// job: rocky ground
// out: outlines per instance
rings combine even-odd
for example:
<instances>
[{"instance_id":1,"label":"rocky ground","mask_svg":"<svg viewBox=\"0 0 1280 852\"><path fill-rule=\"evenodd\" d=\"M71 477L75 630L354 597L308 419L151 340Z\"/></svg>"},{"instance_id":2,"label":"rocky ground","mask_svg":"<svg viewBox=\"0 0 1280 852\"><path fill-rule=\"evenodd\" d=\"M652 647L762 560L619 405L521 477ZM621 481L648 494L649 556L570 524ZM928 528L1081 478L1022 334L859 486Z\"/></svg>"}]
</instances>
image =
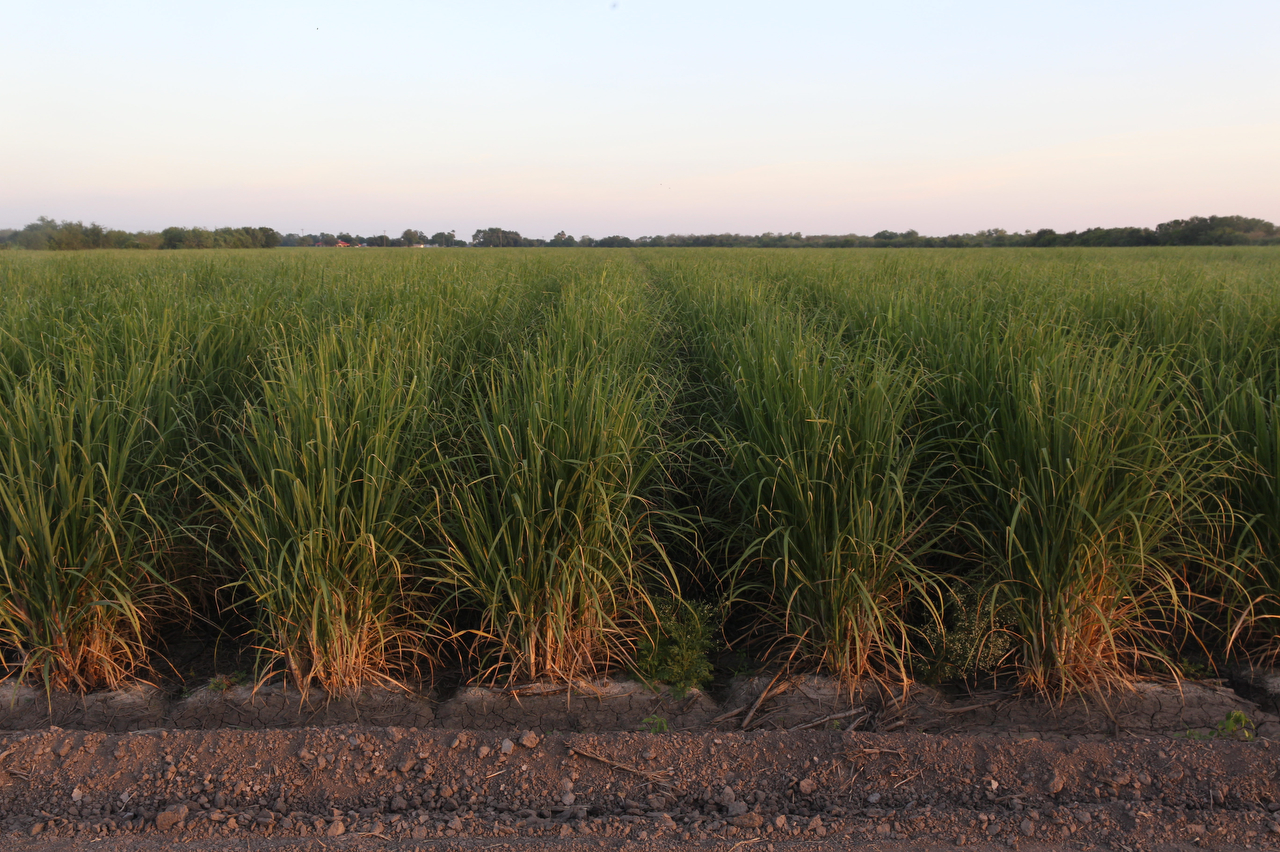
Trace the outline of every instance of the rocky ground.
<instances>
[{"instance_id":1,"label":"rocky ground","mask_svg":"<svg viewBox=\"0 0 1280 852\"><path fill-rule=\"evenodd\" d=\"M88 700L12 691L0 733L0 848L41 850L542 849L778 850L863 847L890 850L942 847L1124 850L1269 848L1280 844L1280 741L1280 723L1262 678L1251 701L1222 683L1143 685L1106 703L1049 705L1000 693L947 696L920 687L906 694L843 696L830 684L811 679L743 680L719 702L697 692L679 698L626 683L585 684L572 691L535 685L521 690L462 690L451 696L366 696L363 702L318 704L285 690L224 690L214 695L168 697L135 693ZM118 712L108 720L85 712L114 702ZM203 720L195 710L202 701L211 711Z\"/></svg>"}]
</instances>

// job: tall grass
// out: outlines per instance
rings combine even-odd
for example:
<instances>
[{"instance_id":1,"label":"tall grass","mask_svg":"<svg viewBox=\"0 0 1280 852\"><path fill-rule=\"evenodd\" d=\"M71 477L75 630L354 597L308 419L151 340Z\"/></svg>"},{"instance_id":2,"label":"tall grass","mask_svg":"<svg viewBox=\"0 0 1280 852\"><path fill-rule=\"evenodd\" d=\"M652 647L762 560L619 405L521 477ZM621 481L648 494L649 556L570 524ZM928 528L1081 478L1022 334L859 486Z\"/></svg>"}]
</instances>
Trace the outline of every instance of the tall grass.
<instances>
[{"instance_id":1,"label":"tall grass","mask_svg":"<svg viewBox=\"0 0 1280 852\"><path fill-rule=\"evenodd\" d=\"M1276 408L1280 338L1280 250L1237 249L900 251L626 250L106 253L0 257L0 634L10 672L85 689L117 685L145 670L160 631L182 630L184 599L197 616L227 625L230 605L250 620L270 671L287 671L298 684L338 691L413 679L445 652L439 636L453 636L491 677L575 679L627 663L655 621L655 594L737 595L730 623L755 621L792 663L840 675L904 678L934 668L946 648L919 640L958 619L1011 651L1002 669L1038 690L1106 689L1153 664L1174 667L1187 642L1260 653L1280 647L1280 500ZM947 586L977 588L1003 624L945 611Z\"/></svg>"},{"instance_id":2,"label":"tall grass","mask_svg":"<svg viewBox=\"0 0 1280 852\"><path fill-rule=\"evenodd\" d=\"M144 669L148 656L146 643L156 610L174 602L157 566L174 532L174 519L167 510L166 492L172 491L175 455L181 451L181 355L170 327L155 329L152 340L112 342L87 336L92 329L67 328L56 361L35 363L20 371L0 363L0 595L0 643L21 676L36 675L47 684L87 689L118 686Z\"/></svg>"},{"instance_id":3,"label":"tall grass","mask_svg":"<svg viewBox=\"0 0 1280 852\"><path fill-rule=\"evenodd\" d=\"M726 464L719 473L731 518L740 526L738 556L725 572L735 599L754 601L774 633L775 648L792 664L831 672L850 685L865 677L907 679L921 616L926 622L938 616L941 581L919 558L937 539L929 522L932 481L913 440L922 375L874 340L849 343L819 314L805 320L806 300L790 298L796 291L785 282L731 281L721 285L682 285L686 311L709 397L719 401L711 429Z\"/></svg>"},{"instance_id":4,"label":"tall grass","mask_svg":"<svg viewBox=\"0 0 1280 852\"><path fill-rule=\"evenodd\" d=\"M1224 555L1215 549L1215 531L1231 520L1216 490L1224 471L1214 468L1214 439L1189 433L1184 415L1186 389L1168 358L1151 357L1123 344L1101 352L1073 341L1068 334L1024 326L954 338L950 345L957 371L939 381L940 406L948 418L956 473L963 485L962 510L974 552L980 556L994 602L1016 624L1016 665L1024 685L1042 691L1107 691L1132 679L1140 662L1177 669L1168 649L1174 632L1185 628L1193 610L1193 573L1221 570Z\"/></svg>"},{"instance_id":5,"label":"tall grass","mask_svg":"<svg viewBox=\"0 0 1280 852\"><path fill-rule=\"evenodd\" d=\"M796 643L792 654L851 683L870 675L907 679L917 631L909 619L912 614L926 622L939 616L940 581L919 558L938 538L929 521L929 495L922 488L940 484L919 468L917 447L908 438L920 385L919 374L873 345L839 352L826 351L809 336L765 321L729 343L723 364L733 378L732 433L723 436L741 503L756 534L739 567L758 566L756 583L768 576L766 614L781 619L782 632Z\"/></svg>"},{"instance_id":6,"label":"tall grass","mask_svg":"<svg viewBox=\"0 0 1280 852\"><path fill-rule=\"evenodd\" d=\"M1275 360L1280 353L1265 350L1225 369L1221 361L1202 358L1195 373L1206 402L1206 426L1222 436L1229 446L1227 457L1234 462L1234 475L1224 482L1224 496L1237 516L1233 531L1236 560L1233 582L1225 584L1217 596L1224 608L1239 612L1230 634L1240 633L1269 658L1280 653L1280 460L1280 415L1276 395L1280 388L1280 367Z\"/></svg>"},{"instance_id":7,"label":"tall grass","mask_svg":"<svg viewBox=\"0 0 1280 852\"><path fill-rule=\"evenodd\" d=\"M355 692L368 683L394 684L434 656L426 641L434 626L414 569L424 550L414 518L423 511L424 450L431 418L439 415L430 363L407 363L414 352L393 336L342 328L319 333L313 346L279 341L268 373L262 377L261 403L247 405L214 478L218 487L206 495L227 523L262 645L305 692L314 683L331 693Z\"/></svg>"},{"instance_id":8,"label":"tall grass","mask_svg":"<svg viewBox=\"0 0 1280 852\"><path fill-rule=\"evenodd\" d=\"M442 502L438 528L446 546L439 560L438 580L462 605L479 612L479 653L491 677L578 679L629 663L651 607L650 594L666 584L669 574L655 529L660 511L648 498L661 471L665 394L647 367L649 355L642 294L621 285L579 281L533 349L517 353L478 376Z\"/></svg>"}]
</instances>

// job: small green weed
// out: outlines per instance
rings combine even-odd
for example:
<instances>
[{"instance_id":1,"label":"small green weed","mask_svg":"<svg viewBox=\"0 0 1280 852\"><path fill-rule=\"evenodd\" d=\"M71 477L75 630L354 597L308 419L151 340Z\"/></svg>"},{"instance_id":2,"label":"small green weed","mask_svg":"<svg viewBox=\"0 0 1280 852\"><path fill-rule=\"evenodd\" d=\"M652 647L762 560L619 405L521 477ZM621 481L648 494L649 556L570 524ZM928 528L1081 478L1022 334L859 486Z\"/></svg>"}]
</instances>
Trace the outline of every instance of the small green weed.
<instances>
[{"instance_id":1,"label":"small green weed","mask_svg":"<svg viewBox=\"0 0 1280 852\"><path fill-rule=\"evenodd\" d=\"M244 672L238 671L229 675L222 674L213 676L208 683L208 689L214 692L224 693L245 681L246 677Z\"/></svg>"},{"instance_id":2,"label":"small green weed","mask_svg":"<svg viewBox=\"0 0 1280 852\"><path fill-rule=\"evenodd\" d=\"M667 733L669 729L668 723L666 719L660 716L652 715L642 720L642 724L644 724L648 733L653 734L660 734Z\"/></svg>"},{"instance_id":3,"label":"small green weed","mask_svg":"<svg viewBox=\"0 0 1280 852\"><path fill-rule=\"evenodd\" d=\"M667 683L679 698L691 688L700 686L712 679L712 666L707 654L715 647L715 632L720 620L720 608L706 603L688 603L672 598L658 601L655 606L654 621L647 626L646 637L640 641L636 650L635 673L645 681Z\"/></svg>"},{"instance_id":4,"label":"small green weed","mask_svg":"<svg viewBox=\"0 0 1280 852\"><path fill-rule=\"evenodd\" d=\"M1213 732L1205 733L1188 729L1181 737L1194 741L1207 741L1215 739L1230 739L1244 741L1252 741L1257 735L1255 723L1241 710L1234 710L1227 713L1223 720L1219 722Z\"/></svg>"},{"instance_id":5,"label":"small green weed","mask_svg":"<svg viewBox=\"0 0 1280 852\"><path fill-rule=\"evenodd\" d=\"M1209 663L1202 659L1184 659L1179 661L1178 667L1181 672L1183 677L1190 680L1197 680L1212 677L1215 673L1213 669Z\"/></svg>"},{"instance_id":6,"label":"small green weed","mask_svg":"<svg viewBox=\"0 0 1280 852\"><path fill-rule=\"evenodd\" d=\"M1221 723L1217 724L1216 733L1218 737L1248 741L1256 738L1256 726L1243 711L1235 710L1229 712Z\"/></svg>"},{"instance_id":7,"label":"small green weed","mask_svg":"<svg viewBox=\"0 0 1280 852\"><path fill-rule=\"evenodd\" d=\"M991 673L1005 661L1013 648L1015 635L1013 621L1007 608L993 611L991 599L972 587L963 586L947 596L941 627L931 621L923 629L925 640L934 649L934 678L944 681L966 677L970 675Z\"/></svg>"}]
</instances>

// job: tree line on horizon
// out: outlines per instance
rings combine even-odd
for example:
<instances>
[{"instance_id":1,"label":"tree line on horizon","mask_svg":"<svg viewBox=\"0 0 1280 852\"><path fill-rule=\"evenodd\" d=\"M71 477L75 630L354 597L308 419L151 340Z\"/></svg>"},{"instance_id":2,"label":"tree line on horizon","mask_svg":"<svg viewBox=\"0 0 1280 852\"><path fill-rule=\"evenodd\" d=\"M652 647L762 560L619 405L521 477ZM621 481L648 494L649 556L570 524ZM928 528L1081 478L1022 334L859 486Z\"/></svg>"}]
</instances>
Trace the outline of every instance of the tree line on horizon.
<instances>
[{"instance_id":1,"label":"tree line on horizon","mask_svg":"<svg viewBox=\"0 0 1280 852\"><path fill-rule=\"evenodd\" d=\"M224 227L215 229L170 227L160 231L129 231L107 228L96 223L58 221L42 216L20 229L0 229L0 249L13 248L36 250L74 250L111 248L122 249L237 248L273 248L281 245L281 235L271 227Z\"/></svg>"},{"instance_id":2,"label":"tree line on horizon","mask_svg":"<svg viewBox=\"0 0 1280 852\"><path fill-rule=\"evenodd\" d=\"M1132 247L1143 246L1280 245L1278 226L1266 220L1241 216L1198 216L1164 222L1153 228L1139 227L1097 228L1059 233L1051 229L1013 233L998 228L945 236L923 236L914 230L899 232L884 230L872 235L804 235L799 232L754 234L673 234L633 238L617 234L599 239L584 235L576 238L562 231L550 239L524 237L517 231L494 227L476 230L469 241L457 238L456 231L439 231L429 236L423 231L407 228L399 237L354 235L350 233L282 234L269 227L225 227L216 229L171 227L158 232L109 229L95 223L57 221L43 216L20 229L0 229L0 249L71 250L108 248L169 250L176 249L308 247L733 247L787 248L959 248L982 247Z\"/></svg>"}]
</instances>

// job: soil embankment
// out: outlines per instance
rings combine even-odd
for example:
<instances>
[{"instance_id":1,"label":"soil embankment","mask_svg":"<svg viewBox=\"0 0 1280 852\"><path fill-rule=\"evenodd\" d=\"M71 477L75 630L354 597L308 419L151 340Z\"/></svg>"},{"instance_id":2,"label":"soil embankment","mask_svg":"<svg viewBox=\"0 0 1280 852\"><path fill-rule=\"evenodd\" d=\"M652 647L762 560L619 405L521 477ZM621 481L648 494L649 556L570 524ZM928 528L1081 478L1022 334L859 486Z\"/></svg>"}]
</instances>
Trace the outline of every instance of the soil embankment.
<instances>
[{"instance_id":1,"label":"soil embankment","mask_svg":"<svg viewBox=\"0 0 1280 852\"><path fill-rule=\"evenodd\" d=\"M593 690L463 690L441 703L419 695L417 725L374 724L369 720L253 727L199 726L180 713L138 730L59 726L0 732L0 847L38 850L447 849L674 849L925 848L1236 849L1273 847L1280 839L1280 730L1274 715L1219 685L1147 686L1106 706L1046 705L994 693L951 700L922 689L899 701L844 698L821 680L778 681L762 701L767 681L744 681L718 705L700 692L678 699L629 684L602 684ZM261 700L267 709L286 692L219 695L228 705Z\"/></svg>"}]
</instances>

